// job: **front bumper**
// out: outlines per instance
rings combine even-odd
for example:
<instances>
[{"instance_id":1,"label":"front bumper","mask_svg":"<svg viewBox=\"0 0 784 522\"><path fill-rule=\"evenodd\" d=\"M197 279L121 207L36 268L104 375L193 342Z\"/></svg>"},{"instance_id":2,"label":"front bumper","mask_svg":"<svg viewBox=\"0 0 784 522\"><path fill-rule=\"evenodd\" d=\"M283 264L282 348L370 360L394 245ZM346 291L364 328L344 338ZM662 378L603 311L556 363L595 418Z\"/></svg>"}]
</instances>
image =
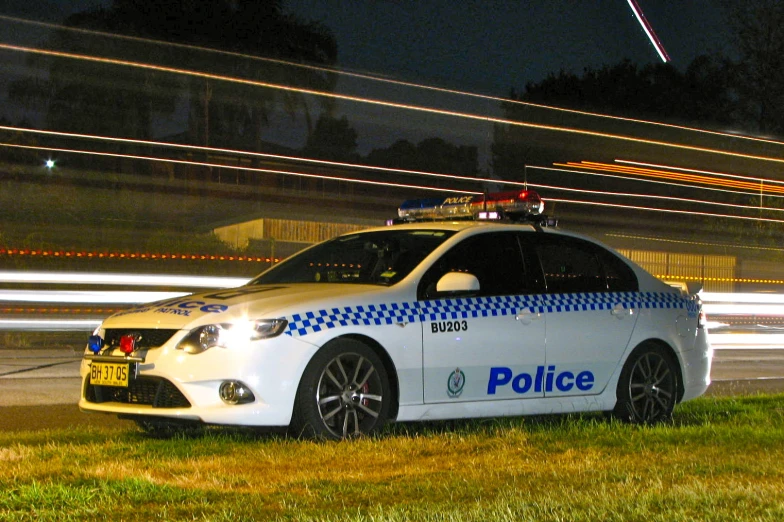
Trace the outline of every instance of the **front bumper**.
<instances>
[{"instance_id":1,"label":"front bumper","mask_svg":"<svg viewBox=\"0 0 784 522\"><path fill-rule=\"evenodd\" d=\"M188 420L210 424L260 426L284 426L290 423L297 389L301 376L316 347L285 335L275 338L254 342L238 348L213 348L199 354L189 354L173 348L180 338L173 339L162 347L134 354L144 359L138 366L138 376L129 382L129 387L93 386L90 382L90 361L85 359L81 364L82 389L79 406L82 411L110 413L128 417L138 417ZM221 399L219 391L221 384L227 381L237 381L246 385L254 395L254 401L246 404L230 404ZM121 354L117 353L117 360L122 361Z\"/></svg>"}]
</instances>

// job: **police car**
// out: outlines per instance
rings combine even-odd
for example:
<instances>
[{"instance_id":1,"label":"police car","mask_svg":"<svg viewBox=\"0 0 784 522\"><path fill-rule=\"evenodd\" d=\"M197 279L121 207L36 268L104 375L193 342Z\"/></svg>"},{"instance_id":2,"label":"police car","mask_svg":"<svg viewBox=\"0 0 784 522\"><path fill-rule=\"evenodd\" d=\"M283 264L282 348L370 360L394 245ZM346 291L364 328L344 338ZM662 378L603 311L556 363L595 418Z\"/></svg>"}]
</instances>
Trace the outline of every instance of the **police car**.
<instances>
[{"instance_id":1,"label":"police car","mask_svg":"<svg viewBox=\"0 0 784 522\"><path fill-rule=\"evenodd\" d=\"M708 388L712 354L698 295L669 286L605 246L587 237L544 226L553 222L541 214L543 203L533 191L409 201L399 208L398 224L340 236L306 249L238 288L205 292L138 307L112 315L91 335L81 366L83 385L79 407L84 411L117 414L153 431L179 423L256 426L285 426L298 435L342 439L376 432L388 422L594 411L612 412L625 421L650 424L668 420L676 403L700 396Z\"/></svg>"}]
</instances>

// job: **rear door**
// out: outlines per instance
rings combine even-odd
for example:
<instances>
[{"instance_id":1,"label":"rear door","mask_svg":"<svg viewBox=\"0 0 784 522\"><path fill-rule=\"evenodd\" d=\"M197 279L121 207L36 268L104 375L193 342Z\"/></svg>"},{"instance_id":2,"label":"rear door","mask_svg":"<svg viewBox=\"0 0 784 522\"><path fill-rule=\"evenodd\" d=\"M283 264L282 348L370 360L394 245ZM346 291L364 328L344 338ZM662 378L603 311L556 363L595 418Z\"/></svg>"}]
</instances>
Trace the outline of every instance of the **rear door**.
<instances>
[{"instance_id":1,"label":"rear door","mask_svg":"<svg viewBox=\"0 0 784 522\"><path fill-rule=\"evenodd\" d=\"M637 319L638 311L634 306L638 284L635 274L619 257L600 246L579 238L546 234L528 234L540 261L547 287L543 303L546 316L546 357L544 377L545 396L594 395L603 391L626 349Z\"/></svg>"}]
</instances>

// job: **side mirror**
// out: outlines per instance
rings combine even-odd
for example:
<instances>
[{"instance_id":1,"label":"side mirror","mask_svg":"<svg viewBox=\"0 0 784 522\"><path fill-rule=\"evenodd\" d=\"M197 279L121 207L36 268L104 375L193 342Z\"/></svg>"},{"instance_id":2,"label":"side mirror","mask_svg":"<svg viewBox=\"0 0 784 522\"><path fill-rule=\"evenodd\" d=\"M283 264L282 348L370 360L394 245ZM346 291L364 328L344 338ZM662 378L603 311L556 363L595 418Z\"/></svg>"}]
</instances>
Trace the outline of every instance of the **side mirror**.
<instances>
[{"instance_id":1,"label":"side mirror","mask_svg":"<svg viewBox=\"0 0 784 522\"><path fill-rule=\"evenodd\" d=\"M476 292L480 290L480 284L476 276L468 273L458 272L449 272L440 278L436 286L437 293L457 293L461 292L465 293L472 292Z\"/></svg>"}]
</instances>

